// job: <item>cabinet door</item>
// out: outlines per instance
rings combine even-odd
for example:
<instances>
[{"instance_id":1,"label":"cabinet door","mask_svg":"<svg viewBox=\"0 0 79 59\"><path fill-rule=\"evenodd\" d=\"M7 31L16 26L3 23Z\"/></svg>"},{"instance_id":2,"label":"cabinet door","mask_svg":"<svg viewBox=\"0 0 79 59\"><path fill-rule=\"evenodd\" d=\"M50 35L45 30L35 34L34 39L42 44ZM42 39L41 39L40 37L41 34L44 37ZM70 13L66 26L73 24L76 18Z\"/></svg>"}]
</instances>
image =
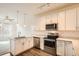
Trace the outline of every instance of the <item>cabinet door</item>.
<instances>
[{"instance_id":1,"label":"cabinet door","mask_svg":"<svg viewBox=\"0 0 79 59\"><path fill-rule=\"evenodd\" d=\"M25 42L21 39L16 39L15 44L15 55L19 54L20 53L24 50L24 46L23 48L24 43L22 42Z\"/></svg>"},{"instance_id":2,"label":"cabinet door","mask_svg":"<svg viewBox=\"0 0 79 59\"><path fill-rule=\"evenodd\" d=\"M77 9L77 31L79 31L79 6Z\"/></svg>"},{"instance_id":3,"label":"cabinet door","mask_svg":"<svg viewBox=\"0 0 79 59\"><path fill-rule=\"evenodd\" d=\"M33 38L29 38L29 43L31 49L33 46Z\"/></svg>"},{"instance_id":4,"label":"cabinet door","mask_svg":"<svg viewBox=\"0 0 79 59\"><path fill-rule=\"evenodd\" d=\"M28 48L28 40L26 39L24 39L24 50L27 50Z\"/></svg>"},{"instance_id":5,"label":"cabinet door","mask_svg":"<svg viewBox=\"0 0 79 59\"><path fill-rule=\"evenodd\" d=\"M66 9L66 30L68 30L75 31L76 29L76 8L72 9Z\"/></svg>"},{"instance_id":6,"label":"cabinet door","mask_svg":"<svg viewBox=\"0 0 79 59\"><path fill-rule=\"evenodd\" d=\"M65 30L65 10L60 12L58 14L58 30Z\"/></svg>"},{"instance_id":7,"label":"cabinet door","mask_svg":"<svg viewBox=\"0 0 79 59\"><path fill-rule=\"evenodd\" d=\"M45 16L41 16L40 20L39 18L40 22L37 22L40 24L39 28L40 26L40 30L45 30L45 23L46 17Z\"/></svg>"},{"instance_id":8,"label":"cabinet door","mask_svg":"<svg viewBox=\"0 0 79 59\"><path fill-rule=\"evenodd\" d=\"M59 14L55 13L51 15L51 19L52 21L50 22L54 23L57 23L58 15Z\"/></svg>"},{"instance_id":9,"label":"cabinet door","mask_svg":"<svg viewBox=\"0 0 79 59\"><path fill-rule=\"evenodd\" d=\"M74 54L73 45L72 47L72 42L70 41L66 41L65 44L65 56L73 56Z\"/></svg>"},{"instance_id":10,"label":"cabinet door","mask_svg":"<svg viewBox=\"0 0 79 59\"><path fill-rule=\"evenodd\" d=\"M64 55L64 41L62 40L57 40L57 55L65 56Z\"/></svg>"},{"instance_id":11,"label":"cabinet door","mask_svg":"<svg viewBox=\"0 0 79 59\"><path fill-rule=\"evenodd\" d=\"M25 39L24 40L24 51L29 49L33 47L33 39L31 38L27 38Z\"/></svg>"},{"instance_id":12,"label":"cabinet door","mask_svg":"<svg viewBox=\"0 0 79 59\"><path fill-rule=\"evenodd\" d=\"M46 24L51 24L52 23L51 20L52 22L51 15L48 14L47 16L46 14Z\"/></svg>"}]
</instances>

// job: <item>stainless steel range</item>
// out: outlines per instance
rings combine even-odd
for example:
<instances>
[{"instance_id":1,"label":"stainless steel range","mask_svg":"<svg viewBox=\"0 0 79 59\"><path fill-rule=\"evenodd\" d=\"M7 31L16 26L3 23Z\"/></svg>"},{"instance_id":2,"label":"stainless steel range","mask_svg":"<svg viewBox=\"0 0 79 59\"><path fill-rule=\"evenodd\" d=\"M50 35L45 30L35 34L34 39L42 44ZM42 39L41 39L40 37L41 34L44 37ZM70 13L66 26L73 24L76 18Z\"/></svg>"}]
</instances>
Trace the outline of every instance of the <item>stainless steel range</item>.
<instances>
[{"instance_id":1,"label":"stainless steel range","mask_svg":"<svg viewBox=\"0 0 79 59\"><path fill-rule=\"evenodd\" d=\"M46 36L48 37L44 37L44 51L45 51L53 55L56 55L56 40L58 37L58 33L50 33Z\"/></svg>"}]
</instances>

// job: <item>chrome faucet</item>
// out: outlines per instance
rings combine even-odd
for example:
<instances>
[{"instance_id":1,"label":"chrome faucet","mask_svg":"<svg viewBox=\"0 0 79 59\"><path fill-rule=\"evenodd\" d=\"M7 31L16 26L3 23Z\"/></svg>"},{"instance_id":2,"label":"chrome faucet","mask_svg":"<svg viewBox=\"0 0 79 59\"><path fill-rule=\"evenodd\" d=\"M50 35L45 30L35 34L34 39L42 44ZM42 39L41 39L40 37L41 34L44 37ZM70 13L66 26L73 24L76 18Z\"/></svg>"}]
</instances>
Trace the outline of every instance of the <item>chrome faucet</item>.
<instances>
[{"instance_id":1,"label":"chrome faucet","mask_svg":"<svg viewBox=\"0 0 79 59\"><path fill-rule=\"evenodd\" d=\"M18 37L20 37L21 33L22 32L18 32Z\"/></svg>"}]
</instances>

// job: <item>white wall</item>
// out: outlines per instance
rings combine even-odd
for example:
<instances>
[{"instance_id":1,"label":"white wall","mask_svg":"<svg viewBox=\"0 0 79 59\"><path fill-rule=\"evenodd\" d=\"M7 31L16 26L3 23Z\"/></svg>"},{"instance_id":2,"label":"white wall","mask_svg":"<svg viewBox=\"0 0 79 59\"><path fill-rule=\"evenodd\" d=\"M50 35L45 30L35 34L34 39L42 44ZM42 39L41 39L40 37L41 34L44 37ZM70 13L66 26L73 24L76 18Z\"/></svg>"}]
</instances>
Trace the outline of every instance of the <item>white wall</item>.
<instances>
[{"instance_id":1,"label":"white wall","mask_svg":"<svg viewBox=\"0 0 79 59\"><path fill-rule=\"evenodd\" d=\"M14 24L15 26L13 26L15 29L12 32L14 34L15 37L18 34L14 32L17 32L16 25L18 20L18 23L21 29L21 36L25 35L25 36L32 36L32 33L31 32L33 32L31 28L32 26L34 26L35 23L35 18L34 15L31 15L31 14L27 14L27 11L25 11L26 8L24 9L24 7L20 7L19 5L18 7L12 6L13 7L9 6L7 7L7 6L3 6L4 7L0 6L0 19L4 19L6 16L9 16L11 19L14 19L13 23L14 22ZM17 10L19 10L19 13L18 13L18 19L17 19ZM25 20L24 20L24 13L26 13L26 15L25 15ZM24 28L24 25L26 25L26 27ZM29 33L27 34L27 33ZM29 35L28 35L29 34Z\"/></svg>"}]
</instances>

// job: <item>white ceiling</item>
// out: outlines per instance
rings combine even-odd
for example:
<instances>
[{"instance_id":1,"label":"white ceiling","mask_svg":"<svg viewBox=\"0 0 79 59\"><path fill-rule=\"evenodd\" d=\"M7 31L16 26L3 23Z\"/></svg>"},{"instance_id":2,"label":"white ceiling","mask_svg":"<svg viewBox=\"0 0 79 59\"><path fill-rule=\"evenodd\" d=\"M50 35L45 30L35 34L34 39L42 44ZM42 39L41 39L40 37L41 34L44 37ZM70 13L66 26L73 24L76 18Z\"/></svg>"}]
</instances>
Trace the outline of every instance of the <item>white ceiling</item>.
<instances>
[{"instance_id":1,"label":"white ceiling","mask_svg":"<svg viewBox=\"0 0 79 59\"><path fill-rule=\"evenodd\" d=\"M2 3L1 2L0 7L4 8L3 7L13 8L17 8L24 9L22 10L29 14L37 14L45 12L52 9L52 10L57 8L62 7L67 5L71 5L72 4L62 3L52 3L48 5L45 3L15 3L17 4L13 3Z\"/></svg>"}]
</instances>

